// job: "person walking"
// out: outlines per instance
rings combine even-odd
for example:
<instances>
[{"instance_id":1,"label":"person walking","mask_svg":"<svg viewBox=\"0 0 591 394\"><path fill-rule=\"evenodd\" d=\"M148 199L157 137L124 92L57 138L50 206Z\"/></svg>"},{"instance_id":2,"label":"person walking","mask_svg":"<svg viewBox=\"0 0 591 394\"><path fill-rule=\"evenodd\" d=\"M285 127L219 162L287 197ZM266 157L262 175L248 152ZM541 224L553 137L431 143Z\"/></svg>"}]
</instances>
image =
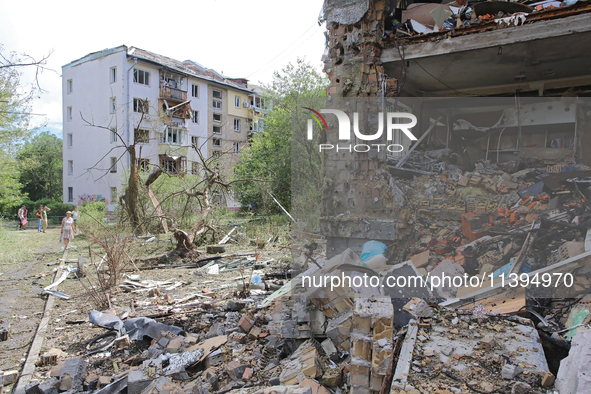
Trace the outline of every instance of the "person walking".
<instances>
[{"instance_id":1,"label":"person walking","mask_svg":"<svg viewBox=\"0 0 591 394\"><path fill-rule=\"evenodd\" d=\"M28 215L28 211L25 205L21 205L23 206L18 210L18 214L20 225L19 229L20 228L22 230L26 230L27 219Z\"/></svg>"},{"instance_id":2,"label":"person walking","mask_svg":"<svg viewBox=\"0 0 591 394\"><path fill-rule=\"evenodd\" d=\"M42 232L42 228L43 222L42 217L43 205L40 205L38 209L35 214L37 218L38 222L38 232Z\"/></svg>"},{"instance_id":3,"label":"person walking","mask_svg":"<svg viewBox=\"0 0 591 394\"><path fill-rule=\"evenodd\" d=\"M79 211L77 206L72 213L72 217L74 221L74 226L73 226L75 235L77 232L77 219L79 219L80 215Z\"/></svg>"},{"instance_id":4,"label":"person walking","mask_svg":"<svg viewBox=\"0 0 591 394\"><path fill-rule=\"evenodd\" d=\"M61 230L61 237L60 242L63 242L65 245L65 250L69 250L69 244L72 239L74 239L74 230L73 232L74 221L71 216L72 212L67 210L66 217L62 219Z\"/></svg>"},{"instance_id":5,"label":"person walking","mask_svg":"<svg viewBox=\"0 0 591 394\"><path fill-rule=\"evenodd\" d=\"M46 231L48 224L47 211L48 211L52 210L47 206L46 205L42 211L42 216L43 224L42 229L43 233L46 233Z\"/></svg>"}]
</instances>

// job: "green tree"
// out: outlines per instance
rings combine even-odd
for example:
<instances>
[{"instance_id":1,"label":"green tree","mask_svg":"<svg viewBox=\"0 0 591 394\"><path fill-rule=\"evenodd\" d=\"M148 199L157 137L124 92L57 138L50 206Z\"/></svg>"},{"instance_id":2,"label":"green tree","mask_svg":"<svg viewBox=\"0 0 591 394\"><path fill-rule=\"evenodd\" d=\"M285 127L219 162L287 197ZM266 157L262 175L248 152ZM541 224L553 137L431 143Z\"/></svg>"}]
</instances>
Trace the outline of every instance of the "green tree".
<instances>
[{"instance_id":1,"label":"green tree","mask_svg":"<svg viewBox=\"0 0 591 394\"><path fill-rule=\"evenodd\" d=\"M304 107L317 108L324 107L328 82L315 68L301 58L294 64L289 64L280 72L275 72L271 85L263 85L265 100L272 102L272 110L265 120L264 130L253 137L250 146L242 151L240 161L235 168L235 178L240 179L272 179L272 182L264 182L250 181L237 183L236 189L239 200L243 206L255 205L257 209L262 208L268 213L281 211L267 194L271 192L287 210L300 209L292 206L292 201L297 202L291 192L297 184L298 195L309 195L314 189L307 180L319 178L321 162L316 141L308 141L305 133L308 116ZM301 190L306 185L307 190Z\"/></svg>"},{"instance_id":2,"label":"green tree","mask_svg":"<svg viewBox=\"0 0 591 394\"><path fill-rule=\"evenodd\" d=\"M23 192L27 193L30 199L34 201L44 198L48 198L54 200L62 200L62 171L63 166L62 153L62 140L54 135L47 132L43 132L36 135L22 146L17 155L20 173L20 182L23 186Z\"/></svg>"}]
</instances>

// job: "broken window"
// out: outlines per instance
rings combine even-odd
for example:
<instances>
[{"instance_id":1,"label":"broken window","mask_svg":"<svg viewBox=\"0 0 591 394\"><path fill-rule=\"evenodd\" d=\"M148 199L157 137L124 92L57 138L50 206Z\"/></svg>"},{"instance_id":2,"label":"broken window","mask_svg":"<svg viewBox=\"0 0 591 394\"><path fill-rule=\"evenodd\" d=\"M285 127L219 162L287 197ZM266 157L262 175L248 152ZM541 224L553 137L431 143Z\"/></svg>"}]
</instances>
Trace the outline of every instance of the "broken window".
<instances>
[{"instance_id":1,"label":"broken window","mask_svg":"<svg viewBox=\"0 0 591 394\"><path fill-rule=\"evenodd\" d=\"M177 174L180 172L184 172L186 167L186 157L173 157L165 155L160 155L160 166L163 171L173 174Z\"/></svg>"},{"instance_id":2,"label":"broken window","mask_svg":"<svg viewBox=\"0 0 591 394\"><path fill-rule=\"evenodd\" d=\"M145 158L141 158L137 159L137 168L141 171L149 171L149 168L150 160Z\"/></svg>"},{"instance_id":3,"label":"broken window","mask_svg":"<svg viewBox=\"0 0 591 394\"><path fill-rule=\"evenodd\" d=\"M215 126L214 124L213 129L213 133L216 134L221 134L221 126Z\"/></svg>"},{"instance_id":4,"label":"broken window","mask_svg":"<svg viewBox=\"0 0 591 394\"><path fill-rule=\"evenodd\" d=\"M191 174L193 175L197 175L199 172L199 163L197 162L192 162L191 165Z\"/></svg>"},{"instance_id":5,"label":"broken window","mask_svg":"<svg viewBox=\"0 0 591 394\"><path fill-rule=\"evenodd\" d=\"M235 107L238 108L240 107L240 98L239 96L235 96Z\"/></svg>"},{"instance_id":6,"label":"broken window","mask_svg":"<svg viewBox=\"0 0 591 394\"><path fill-rule=\"evenodd\" d=\"M221 139L217 138L213 138L212 140L213 146L216 146L221 147Z\"/></svg>"},{"instance_id":7,"label":"broken window","mask_svg":"<svg viewBox=\"0 0 591 394\"><path fill-rule=\"evenodd\" d=\"M192 122L196 124L200 123L199 122L199 111L192 111Z\"/></svg>"},{"instance_id":8,"label":"broken window","mask_svg":"<svg viewBox=\"0 0 591 394\"><path fill-rule=\"evenodd\" d=\"M147 71L142 70L135 68L134 67L133 76L133 82L135 83L142 84L148 86L149 86L150 78L150 73Z\"/></svg>"},{"instance_id":9,"label":"broken window","mask_svg":"<svg viewBox=\"0 0 591 394\"><path fill-rule=\"evenodd\" d=\"M221 111L222 107L222 103L221 101L213 100L213 105L212 103L213 108L220 109Z\"/></svg>"},{"instance_id":10,"label":"broken window","mask_svg":"<svg viewBox=\"0 0 591 394\"><path fill-rule=\"evenodd\" d=\"M221 151L216 151L218 150L212 152L213 157L217 158L221 157Z\"/></svg>"},{"instance_id":11,"label":"broken window","mask_svg":"<svg viewBox=\"0 0 591 394\"><path fill-rule=\"evenodd\" d=\"M111 187L111 203L115 203L117 199L117 188L115 187Z\"/></svg>"},{"instance_id":12,"label":"broken window","mask_svg":"<svg viewBox=\"0 0 591 394\"><path fill-rule=\"evenodd\" d=\"M137 143L149 143L149 130L143 129L136 129L138 128L134 129L134 141Z\"/></svg>"},{"instance_id":13,"label":"broken window","mask_svg":"<svg viewBox=\"0 0 591 394\"><path fill-rule=\"evenodd\" d=\"M213 90L212 92L213 98L217 98L221 99L222 97L222 92L218 90Z\"/></svg>"},{"instance_id":14,"label":"broken window","mask_svg":"<svg viewBox=\"0 0 591 394\"><path fill-rule=\"evenodd\" d=\"M240 150L240 146L239 142L234 142L234 153L237 154L238 154Z\"/></svg>"},{"instance_id":15,"label":"broken window","mask_svg":"<svg viewBox=\"0 0 591 394\"><path fill-rule=\"evenodd\" d=\"M109 110L111 114L117 113L116 112L116 97L111 97L110 100Z\"/></svg>"},{"instance_id":16,"label":"broken window","mask_svg":"<svg viewBox=\"0 0 591 394\"><path fill-rule=\"evenodd\" d=\"M200 146L199 145L199 137L195 136L191 136L191 144L196 147Z\"/></svg>"},{"instance_id":17,"label":"broken window","mask_svg":"<svg viewBox=\"0 0 591 394\"><path fill-rule=\"evenodd\" d=\"M222 115L220 114L213 114L213 121L217 122L221 122L222 120Z\"/></svg>"},{"instance_id":18,"label":"broken window","mask_svg":"<svg viewBox=\"0 0 591 394\"><path fill-rule=\"evenodd\" d=\"M73 187L68 187L68 202L73 202Z\"/></svg>"},{"instance_id":19,"label":"broken window","mask_svg":"<svg viewBox=\"0 0 591 394\"><path fill-rule=\"evenodd\" d=\"M198 98L199 96L199 86L194 84L192 84L192 97Z\"/></svg>"},{"instance_id":20,"label":"broken window","mask_svg":"<svg viewBox=\"0 0 591 394\"><path fill-rule=\"evenodd\" d=\"M109 173L117 173L117 157L111 157L110 160L111 164Z\"/></svg>"},{"instance_id":21,"label":"broken window","mask_svg":"<svg viewBox=\"0 0 591 394\"><path fill-rule=\"evenodd\" d=\"M137 113L141 113L148 114L149 110L149 102L150 101L137 98L133 98L133 111Z\"/></svg>"},{"instance_id":22,"label":"broken window","mask_svg":"<svg viewBox=\"0 0 591 394\"><path fill-rule=\"evenodd\" d=\"M112 67L111 69L110 67L110 83L112 83L116 82L117 78L117 69L116 67Z\"/></svg>"},{"instance_id":23,"label":"broken window","mask_svg":"<svg viewBox=\"0 0 591 394\"><path fill-rule=\"evenodd\" d=\"M110 141L112 143L117 142L118 138L118 136L117 132L115 128L111 128Z\"/></svg>"},{"instance_id":24,"label":"broken window","mask_svg":"<svg viewBox=\"0 0 591 394\"><path fill-rule=\"evenodd\" d=\"M171 127L168 127L163 134L162 142L164 143L175 144L181 144L182 138L182 129L175 128Z\"/></svg>"},{"instance_id":25,"label":"broken window","mask_svg":"<svg viewBox=\"0 0 591 394\"><path fill-rule=\"evenodd\" d=\"M68 160L68 175L73 175L74 170L73 169L73 160Z\"/></svg>"},{"instance_id":26,"label":"broken window","mask_svg":"<svg viewBox=\"0 0 591 394\"><path fill-rule=\"evenodd\" d=\"M240 119L234 119L234 131L236 132L240 132L240 128L241 124Z\"/></svg>"}]
</instances>

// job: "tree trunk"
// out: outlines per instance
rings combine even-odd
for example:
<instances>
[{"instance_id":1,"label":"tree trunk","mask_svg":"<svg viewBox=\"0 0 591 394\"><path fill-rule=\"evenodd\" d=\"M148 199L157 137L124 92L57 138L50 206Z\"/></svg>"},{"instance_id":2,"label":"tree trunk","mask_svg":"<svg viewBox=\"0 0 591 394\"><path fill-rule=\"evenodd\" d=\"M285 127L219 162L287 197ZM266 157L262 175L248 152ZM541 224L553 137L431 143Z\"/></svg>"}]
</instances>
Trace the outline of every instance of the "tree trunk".
<instances>
[{"instance_id":1,"label":"tree trunk","mask_svg":"<svg viewBox=\"0 0 591 394\"><path fill-rule=\"evenodd\" d=\"M136 159L135 144L127 148L130 158L130 173L127 187L124 198L126 203L125 205L132 225L135 231L139 230L140 222L138 212L138 198L139 194L138 177L137 164Z\"/></svg>"}]
</instances>

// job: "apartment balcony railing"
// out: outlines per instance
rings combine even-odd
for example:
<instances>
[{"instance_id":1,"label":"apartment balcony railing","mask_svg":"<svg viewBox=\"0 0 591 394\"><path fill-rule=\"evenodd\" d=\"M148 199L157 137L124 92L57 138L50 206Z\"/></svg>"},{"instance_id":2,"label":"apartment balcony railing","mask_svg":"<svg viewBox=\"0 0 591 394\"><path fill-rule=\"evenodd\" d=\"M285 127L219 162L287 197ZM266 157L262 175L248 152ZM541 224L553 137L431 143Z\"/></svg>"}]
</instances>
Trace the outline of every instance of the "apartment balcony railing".
<instances>
[{"instance_id":1,"label":"apartment balcony railing","mask_svg":"<svg viewBox=\"0 0 591 394\"><path fill-rule=\"evenodd\" d=\"M181 102L187 101L187 92L180 90L181 89L172 88L162 83L160 89L160 95L162 99L166 99L173 100Z\"/></svg>"}]
</instances>

